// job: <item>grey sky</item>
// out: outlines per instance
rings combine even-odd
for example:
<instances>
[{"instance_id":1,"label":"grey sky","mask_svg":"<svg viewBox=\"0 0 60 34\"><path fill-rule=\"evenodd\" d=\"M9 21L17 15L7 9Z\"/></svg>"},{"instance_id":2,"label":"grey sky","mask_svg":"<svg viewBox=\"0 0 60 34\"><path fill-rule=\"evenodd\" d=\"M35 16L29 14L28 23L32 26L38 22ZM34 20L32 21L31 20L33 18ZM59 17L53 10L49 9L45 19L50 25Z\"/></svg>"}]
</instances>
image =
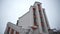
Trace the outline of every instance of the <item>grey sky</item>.
<instances>
[{"instance_id":1,"label":"grey sky","mask_svg":"<svg viewBox=\"0 0 60 34\"><path fill-rule=\"evenodd\" d=\"M38 1L42 3L42 7L45 8L45 9L49 23L51 28L53 28L60 29L59 25L60 27L60 0L0 0L0 8L1 6L0 11L0 34L3 34L6 26L7 22L11 22L15 24L16 24L17 19L27 12L28 11L30 6L34 4L35 1Z\"/></svg>"}]
</instances>

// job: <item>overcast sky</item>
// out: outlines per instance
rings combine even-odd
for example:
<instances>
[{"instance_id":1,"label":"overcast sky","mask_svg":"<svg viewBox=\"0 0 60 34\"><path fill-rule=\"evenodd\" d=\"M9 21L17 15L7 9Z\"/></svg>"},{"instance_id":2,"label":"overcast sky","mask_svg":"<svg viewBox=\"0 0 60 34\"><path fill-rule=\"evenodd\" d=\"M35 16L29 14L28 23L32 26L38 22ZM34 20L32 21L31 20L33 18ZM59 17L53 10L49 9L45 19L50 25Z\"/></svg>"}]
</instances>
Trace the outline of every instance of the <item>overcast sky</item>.
<instances>
[{"instance_id":1,"label":"overcast sky","mask_svg":"<svg viewBox=\"0 0 60 34\"><path fill-rule=\"evenodd\" d=\"M34 4L35 1L38 1L42 3L42 7L46 9L45 10L49 23L50 26L53 30L53 28L60 29L59 25L60 27L60 0L0 0L0 34L3 34L6 26L7 22L11 22L15 24L16 24L16 22L18 19L20 17L24 14L29 11L29 7Z\"/></svg>"}]
</instances>

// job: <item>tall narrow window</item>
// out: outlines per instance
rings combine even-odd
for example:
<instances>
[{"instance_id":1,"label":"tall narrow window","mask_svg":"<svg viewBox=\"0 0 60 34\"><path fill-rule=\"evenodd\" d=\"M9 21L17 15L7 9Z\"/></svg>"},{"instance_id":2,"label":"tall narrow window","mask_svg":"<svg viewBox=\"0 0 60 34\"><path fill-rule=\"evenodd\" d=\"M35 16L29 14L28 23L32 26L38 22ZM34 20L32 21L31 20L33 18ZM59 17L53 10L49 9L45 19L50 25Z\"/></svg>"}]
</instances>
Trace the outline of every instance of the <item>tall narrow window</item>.
<instances>
[{"instance_id":1,"label":"tall narrow window","mask_svg":"<svg viewBox=\"0 0 60 34\"><path fill-rule=\"evenodd\" d=\"M35 8L33 8L33 11L35 11Z\"/></svg>"},{"instance_id":2,"label":"tall narrow window","mask_svg":"<svg viewBox=\"0 0 60 34\"><path fill-rule=\"evenodd\" d=\"M7 34L9 34L10 31L10 27L8 27Z\"/></svg>"},{"instance_id":3,"label":"tall narrow window","mask_svg":"<svg viewBox=\"0 0 60 34\"><path fill-rule=\"evenodd\" d=\"M41 10L41 7L39 3L38 5L38 10L42 11Z\"/></svg>"},{"instance_id":4,"label":"tall narrow window","mask_svg":"<svg viewBox=\"0 0 60 34\"><path fill-rule=\"evenodd\" d=\"M35 8L33 8L33 14L35 17Z\"/></svg>"},{"instance_id":5,"label":"tall narrow window","mask_svg":"<svg viewBox=\"0 0 60 34\"><path fill-rule=\"evenodd\" d=\"M43 18L41 10L41 7L39 3L38 6L39 14L40 16L41 24L43 32L45 31L44 26Z\"/></svg>"},{"instance_id":6,"label":"tall narrow window","mask_svg":"<svg viewBox=\"0 0 60 34\"><path fill-rule=\"evenodd\" d=\"M33 9L33 13L34 21L34 25L37 26L36 17L35 13L36 9L34 7Z\"/></svg>"},{"instance_id":7,"label":"tall narrow window","mask_svg":"<svg viewBox=\"0 0 60 34\"><path fill-rule=\"evenodd\" d=\"M16 31L16 34L18 34L20 33Z\"/></svg>"},{"instance_id":8,"label":"tall narrow window","mask_svg":"<svg viewBox=\"0 0 60 34\"><path fill-rule=\"evenodd\" d=\"M11 30L11 34L14 34L14 30L12 28Z\"/></svg>"}]
</instances>

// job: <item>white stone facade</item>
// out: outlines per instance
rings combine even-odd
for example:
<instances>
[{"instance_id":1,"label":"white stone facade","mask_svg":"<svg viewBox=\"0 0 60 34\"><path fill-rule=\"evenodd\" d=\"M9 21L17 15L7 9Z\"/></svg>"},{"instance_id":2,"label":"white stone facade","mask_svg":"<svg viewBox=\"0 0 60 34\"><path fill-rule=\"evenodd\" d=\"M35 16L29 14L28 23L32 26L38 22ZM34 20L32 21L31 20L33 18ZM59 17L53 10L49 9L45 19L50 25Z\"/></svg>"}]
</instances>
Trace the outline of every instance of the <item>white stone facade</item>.
<instances>
[{"instance_id":1,"label":"white stone facade","mask_svg":"<svg viewBox=\"0 0 60 34\"><path fill-rule=\"evenodd\" d=\"M19 18L16 25L13 24L9 22L7 25L6 29L4 34L7 34L7 30L9 34L45 34L49 34L48 29L50 29L47 19L45 12L45 11L42 7L40 2L35 2L33 6L30 7L28 12L22 16L20 17ZM11 29L13 29L12 31L11 33ZM16 32L17 32L18 33L16 33Z\"/></svg>"}]
</instances>

